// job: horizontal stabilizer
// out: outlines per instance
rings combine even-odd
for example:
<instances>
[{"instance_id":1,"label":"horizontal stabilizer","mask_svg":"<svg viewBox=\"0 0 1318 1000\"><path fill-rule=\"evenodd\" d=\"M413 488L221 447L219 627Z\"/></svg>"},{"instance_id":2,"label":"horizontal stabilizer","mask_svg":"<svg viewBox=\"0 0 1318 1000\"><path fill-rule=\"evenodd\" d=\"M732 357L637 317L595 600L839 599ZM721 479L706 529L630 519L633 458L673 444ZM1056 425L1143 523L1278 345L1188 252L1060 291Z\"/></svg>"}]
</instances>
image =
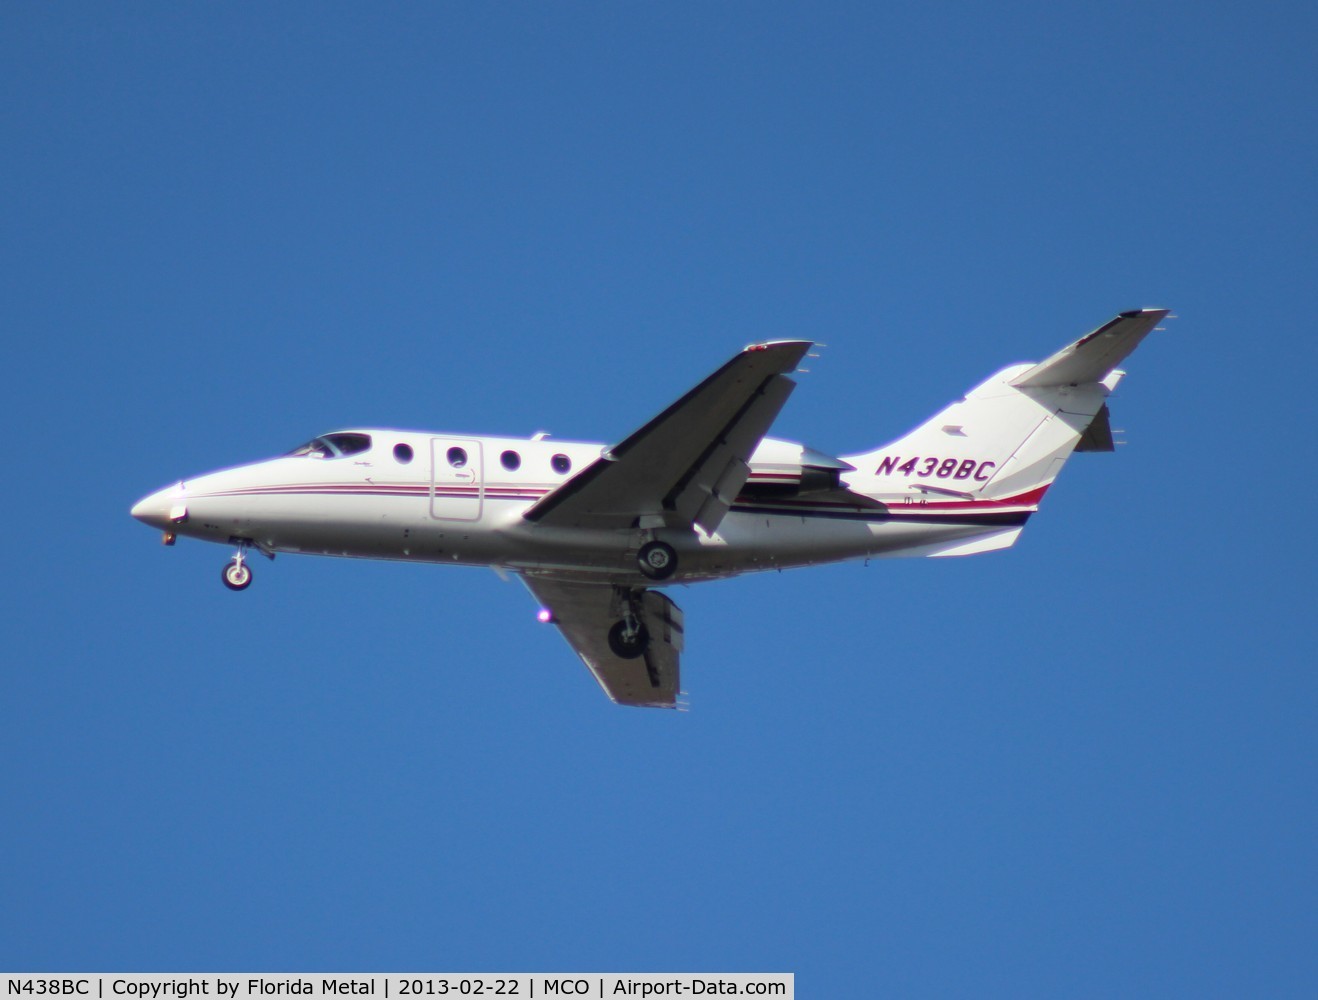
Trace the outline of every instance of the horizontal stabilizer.
<instances>
[{"instance_id":1,"label":"horizontal stabilizer","mask_svg":"<svg viewBox=\"0 0 1318 1000\"><path fill-rule=\"evenodd\" d=\"M1169 312L1164 309L1144 309L1124 313L1025 372L1010 383L1021 388L1051 387L1102 382L1139 344Z\"/></svg>"}]
</instances>

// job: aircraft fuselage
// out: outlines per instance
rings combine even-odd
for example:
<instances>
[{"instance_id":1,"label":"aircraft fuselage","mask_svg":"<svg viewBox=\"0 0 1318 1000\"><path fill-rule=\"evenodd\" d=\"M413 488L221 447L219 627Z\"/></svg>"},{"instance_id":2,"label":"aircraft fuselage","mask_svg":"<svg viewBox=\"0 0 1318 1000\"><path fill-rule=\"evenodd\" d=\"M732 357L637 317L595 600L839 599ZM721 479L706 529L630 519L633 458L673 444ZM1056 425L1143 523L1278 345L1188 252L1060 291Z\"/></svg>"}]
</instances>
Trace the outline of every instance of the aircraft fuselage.
<instances>
[{"instance_id":1,"label":"aircraft fuselage","mask_svg":"<svg viewBox=\"0 0 1318 1000\"><path fill-rule=\"evenodd\" d=\"M751 480L714 533L661 527L599 530L532 525L523 516L530 506L602 456L606 446L595 443L465 436L372 429L327 435L320 441L347 440L367 447L345 454L328 449L279 457L193 477L150 495L133 508L134 516L169 533L222 543L244 541L267 553L293 553L497 567L519 572L568 572L624 584L656 584L636 570L636 551L650 537L667 541L678 554L678 569L666 583L716 579L747 572L893 554L909 547L981 535L1004 525L984 518L964 524L918 517L923 505L896 498L896 510L844 488L799 492L811 473L774 463L751 463ZM770 449L789 443L768 439Z\"/></svg>"}]
</instances>

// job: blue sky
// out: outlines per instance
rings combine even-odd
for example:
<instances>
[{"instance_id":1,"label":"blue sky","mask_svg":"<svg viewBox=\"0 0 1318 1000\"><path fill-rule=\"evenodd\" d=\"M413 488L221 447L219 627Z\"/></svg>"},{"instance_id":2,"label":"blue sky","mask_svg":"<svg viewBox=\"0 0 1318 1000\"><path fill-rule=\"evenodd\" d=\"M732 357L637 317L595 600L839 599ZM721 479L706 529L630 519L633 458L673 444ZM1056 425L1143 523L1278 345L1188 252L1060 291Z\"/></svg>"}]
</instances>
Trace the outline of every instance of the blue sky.
<instances>
[{"instance_id":1,"label":"blue sky","mask_svg":"<svg viewBox=\"0 0 1318 1000\"><path fill-rule=\"evenodd\" d=\"M10 969L794 970L802 995L1310 995L1318 975L1318 789L1315 782L1313 345L1318 14L1304 4L136 4L7 4L0 13L3 318L11 463L0 779L0 966ZM239 596L219 585L226 550L185 540L170 550L126 514L134 500L179 477L283 451L323 430L361 425L618 440L749 341L797 336L826 342L775 431L837 453L892 439L1004 363L1037 359L1123 310L1152 304L1180 315L1135 354L1112 410L1130 445L1073 461L1014 550L981 558L838 566L684 589L690 714L615 709L519 588L486 571L282 557Z\"/></svg>"}]
</instances>

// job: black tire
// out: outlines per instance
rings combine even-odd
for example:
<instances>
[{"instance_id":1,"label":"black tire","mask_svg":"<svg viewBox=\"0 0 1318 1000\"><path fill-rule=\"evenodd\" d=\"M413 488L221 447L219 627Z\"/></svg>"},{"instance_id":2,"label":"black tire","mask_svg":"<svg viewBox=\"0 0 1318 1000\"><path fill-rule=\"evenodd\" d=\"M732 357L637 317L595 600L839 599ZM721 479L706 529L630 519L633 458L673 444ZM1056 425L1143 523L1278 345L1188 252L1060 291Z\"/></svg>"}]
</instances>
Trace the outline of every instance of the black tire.
<instances>
[{"instance_id":1,"label":"black tire","mask_svg":"<svg viewBox=\"0 0 1318 1000\"><path fill-rule=\"evenodd\" d=\"M229 562L222 570L222 580L225 586L231 590L236 591L244 590L251 584L253 575L250 566L246 563Z\"/></svg>"},{"instance_id":2,"label":"black tire","mask_svg":"<svg viewBox=\"0 0 1318 1000\"><path fill-rule=\"evenodd\" d=\"M654 580L665 580L672 576L677 567L677 555L672 546L662 541L651 541L642 546L638 553L638 566L641 573L648 578Z\"/></svg>"},{"instance_id":3,"label":"black tire","mask_svg":"<svg viewBox=\"0 0 1318 1000\"><path fill-rule=\"evenodd\" d=\"M647 650L649 643L648 631L643 624L639 624L632 642L626 642L623 637L625 626L624 621L619 621L610 628L608 635L608 643L611 650L618 657L624 659L634 659L640 657Z\"/></svg>"}]
</instances>

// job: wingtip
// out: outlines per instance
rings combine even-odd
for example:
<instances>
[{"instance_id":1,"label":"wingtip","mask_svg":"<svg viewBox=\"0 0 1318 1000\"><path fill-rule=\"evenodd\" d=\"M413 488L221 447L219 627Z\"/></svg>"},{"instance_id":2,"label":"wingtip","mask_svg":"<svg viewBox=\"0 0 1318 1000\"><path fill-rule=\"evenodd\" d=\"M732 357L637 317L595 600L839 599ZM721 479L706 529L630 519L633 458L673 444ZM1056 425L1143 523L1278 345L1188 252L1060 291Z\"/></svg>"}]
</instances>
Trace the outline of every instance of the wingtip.
<instances>
[{"instance_id":1,"label":"wingtip","mask_svg":"<svg viewBox=\"0 0 1318 1000\"><path fill-rule=\"evenodd\" d=\"M777 369L782 375L794 371L813 345L813 341L799 340L780 340L748 345L743 350L742 354L760 354L767 355L766 360L777 364Z\"/></svg>"},{"instance_id":2,"label":"wingtip","mask_svg":"<svg viewBox=\"0 0 1318 1000\"><path fill-rule=\"evenodd\" d=\"M784 339L751 344L744 347L743 351L747 353L765 351L775 347L802 347L807 349L815 344L813 341Z\"/></svg>"}]
</instances>

